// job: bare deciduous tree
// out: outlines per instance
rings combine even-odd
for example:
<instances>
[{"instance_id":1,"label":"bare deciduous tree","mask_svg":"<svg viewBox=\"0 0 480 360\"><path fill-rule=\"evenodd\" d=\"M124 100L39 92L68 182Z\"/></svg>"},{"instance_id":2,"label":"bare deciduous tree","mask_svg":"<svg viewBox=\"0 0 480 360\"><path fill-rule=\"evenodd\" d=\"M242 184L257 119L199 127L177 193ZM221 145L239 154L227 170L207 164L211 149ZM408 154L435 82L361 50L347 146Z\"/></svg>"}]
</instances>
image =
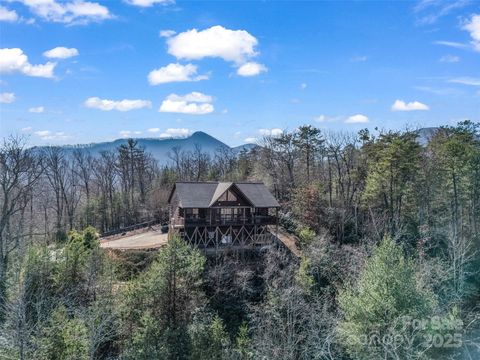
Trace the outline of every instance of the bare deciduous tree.
<instances>
[{"instance_id":1,"label":"bare deciduous tree","mask_svg":"<svg viewBox=\"0 0 480 360\"><path fill-rule=\"evenodd\" d=\"M4 141L0 149L0 201L1 205L0 222L0 322L3 317L6 289L8 262L10 254L16 249L18 249L26 235L24 230L25 224L24 213L29 203L34 187L42 172L42 165L41 158L33 154L32 151L25 148L25 143L22 139L16 138L11 138Z\"/></svg>"}]
</instances>

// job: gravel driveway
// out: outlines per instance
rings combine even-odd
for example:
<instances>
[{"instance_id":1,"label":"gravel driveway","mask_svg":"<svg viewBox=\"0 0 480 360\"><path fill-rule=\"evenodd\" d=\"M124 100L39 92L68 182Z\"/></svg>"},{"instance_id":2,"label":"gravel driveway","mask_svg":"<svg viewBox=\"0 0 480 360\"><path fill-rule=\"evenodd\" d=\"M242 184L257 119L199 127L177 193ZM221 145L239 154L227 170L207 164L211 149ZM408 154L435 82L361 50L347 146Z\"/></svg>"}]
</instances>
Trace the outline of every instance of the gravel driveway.
<instances>
[{"instance_id":1,"label":"gravel driveway","mask_svg":"<svg viewBox=\"0 0 480 360\"><path fill-rule=\"evenodd\" d=\"M138 234L126 235L122 236L118 236L101 240L101 247L104 248L121 249L125 250L130 249L147 249L158 248L166 244L168 239L168 234L163 234L159 231L153 230L152 230Z\"/></svg>"}]
</instances>

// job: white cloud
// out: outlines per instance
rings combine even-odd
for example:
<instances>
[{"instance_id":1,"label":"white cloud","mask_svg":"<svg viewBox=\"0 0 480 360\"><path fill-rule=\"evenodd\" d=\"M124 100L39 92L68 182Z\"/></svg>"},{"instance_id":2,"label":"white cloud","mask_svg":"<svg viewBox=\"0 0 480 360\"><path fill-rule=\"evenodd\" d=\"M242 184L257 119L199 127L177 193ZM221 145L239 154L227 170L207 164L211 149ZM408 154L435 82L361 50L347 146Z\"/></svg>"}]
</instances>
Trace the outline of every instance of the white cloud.
<instances>
[{"instance_id":1,"label":"white cloud","mask_svg":"<svg viewBox=\"0 0 480 360\"><path fill-rule=\"evenodd\" d=\"M159 32L159 36L162 37L168 38L176 34L176 31L167 29L163 30L160 30Z\"/></svg>"},{"instance_id":2,"label":"white cloud","mask_svg":"<svg viewBox=\"0 0 480 360\"><path fill-rule=\"evenodd\" d=\"M5 93L0 93L0 103L13 103L16 99L16 97L14 93L13 93L3 92Z\"/></svg>"},{"instance_id":3,"label":"white cloud","mask_svg":"<svg viewBox=\"0 0 480 360\"><path fill-rule=\"evenodd\" d=\"M322 114L314 118L314 121L322 123L327 122L333 122L338 121L344 119L344 117L340 116L328 116L324 114Z\"/></svg>"},{"instance_id":4,"label":"white cloud","mask_svg":"<svg viewBox=\"0 0 480 360\"><path fill-rule=\"evenodd\" d=\"M462 91L458 89L452 88L448 88L423 86L415 86L414 89L430 93L437 95L458 95L462 94Z\"/></svg>"},{"instance_id":5,"label":"white cloud","mask_svg":"<svg viewBox=\"0 0 480 360\"><path fill-rule=\"evenodd\" d=\"M283 130L279 128L274 128L270 129L259 129L259 134L263 136L267 136L278 137L282 135L283 134Z\"/></svg>"},{"instance_id":6,"label":"white cloud","mask_svg":"<svg viewBox=\"0 0 480 360\"><path fill-rule=\"evenodd\" d=\"M440 62L451 63L455 63L460 61L460 57L452 55L443 55L439 60Z\"/></svg>"},{"instance_id":7,"label":"white cloud","mask_svg":"<svg viewBox=\"0 0 480 360\"><path fill-rule=\"evenodd\" d=\"M28 65L22 69L23 73L28 76L35 77L53 78L54 76L53 72L56 65L56 63L48 62L46 64L40 65Z\"/></svg>"},{"instance_id":8,"label":"white cloud","mask_svg":"<svg viewBox=\"0 0 480 360\"><path fill-rule=\"evenodd\" d=\"M164 132L159 135L162 138L180 137L184 137L188 136L192 134L192 131L188 129L184 128L169 128Z\"/></svg>"},{"instance_id":9,"label":"white cloud","mask_svg":"<svg viewBox=\"0 0 480 360\"><path fill-rule=\"evenodd\" d=\"M159 112L165 112L180 113L197 115L201 115L210 113L214 111L214 106L210 103L214 100L211 96L198 92L194 92L181 96L174 94L169 95L162 103L160 107Z\"/></svg>"},{"instance_id":10,"label":"white cloud","mask_svg":"<svg viewBox=\"0 0 480 360\"><path fill-rule=\"evenodd\" d=\"M151 71L148 76L148 80L151 85L155 85L172 82L181 82L198 81L208 79L208 75L197 75L197 66L192 64L182 65L178 63L172 63L164 67Z\"/></svg>"},{"instance_id":11,"label":"white cloud","mask_svg":"<svg viewBox=\"0 0 480 360\"><path fill-rule=\"evenodd\" d=\"M480 52L480 14L473 14L470 20L466 22L462 28L463 29L469 32L472 39L471 43L473 47L474 50Z\"/></svg>"},{"instance_id":12,"label":"white cloud","mask_svg":"<svg viewBox=\"0 0 480 360\"><path fill-rule=\"evenodd\" d=\"M150 7L157 4L165 5L169 4L174 3L174 0L126 0L126 3L132 5L140 7Z\"/></svg>"},{"instance_id":13,"label":"white cloud","mask_svg":"<svg viewBox=\"0 0 480 360\"><path fill-rule=\"evenodd\" d=\"M257 131L258 135L259 136L251 136L244 139L245 144L246 143L258 143L262 138L267 137L271 137L276 138L280 137L283 133L284 132L282 129L278 128L273 128L269 129L265 128L262 128Z\"/></svg>"},{"instance_id":14,"label":"white cloud","mask_svg":"<svg viewBox=\"0 0 480 360\"><path fill-rule=\"evenodd\" d=\"M54 76L53 71L57 63L52 62L48 62L45 64L33 65L29 63L27 55L23 53L22 49L18 48L4 48L0 50L0 73L12 73L19 72L25 75L35 77L53 78Z\"/></svg>"},{"instance_id":15,"label":"white cloud","mask_svg":"<svg viewBox=\"0 0 480 360\"><path fill-rule=\"evenodd\" d=\"M300 83L300 88L303 90L307 88L307 84L306 83L302 83L301 85Z\"/></svg>"},{"instance_id":16,"label":"white cloud","mask_svg":"<svg viewBox=\"0 0 480 360\"><path fill-rule=\"evenodd\" d=\"M43 113L44 111L44 107L42 106L38 106L40 107L33 107L28 110L31 113Z\"/></svg>"},{"instance_id":17,"label":"white cloud","mask_svg":"<svg viewBox=\"0 0 480 360\"><path fill-rule=\"evenodd\" d=\"M466 77L461 77L457 78L454 78L447 81L451 83L456 83L464 85L476 86L480 86L480 78Z\"/></svg>"},{"instance_id":18,"label":"white cloud","mask_svg":"<svg viewBox=\"0 0 480 360\"><path fill-rule=\"evenodd\" d=\"M71 136L68 135L63 132L53 132L49 130L42 130L40 131L35 131L34 134L39 137L43 140L54 140L52 141L59 140L65 140L70 138ZM26 128L23 129L29 129L24 131L29 131L32 129L30 127Z\"/></svg>"},{"instance_id":19,"label":"white cloud","mask_svg":"<svg viewBox=\"0 0 480 360\"><path fill-rule=\"evenodd\" d=\"M450 47L461 49L466 49L469 47L468 44L461 43L457 42L449 41L435 41L434 44L447 46Z\"/></svg>"},{"instance_id":20,"label":"white cloud","mask_svg":"<svg viewBox=\"0 0 480 360\"><path fill-rule=\"evenodd\" d=\"M345 123L367 123L369 122L369 118L366 116L362 114L358 114L348 117L345 121Z\"/></svg>"},{"instance_id":21,"label":"white cloud","mask_svg":"<svg viewBox=\"0 0 480 360\"><path fill-rule=\"evenodd\" d=\"M25 127L20 130L23 132L30 132L32 129L32 127L28 126L29 127Z\"/></svg>"},{"instance_id":22,"label":"white cloud","mask_svg":"<svg viewBox=\"0 0 480 360\"><path fill-rule=\"evenodd\" d=\"M443 45L456 48L463 49L472 49L477 52L480 52L480 14L472 14L470 18L462 22L462 29L468 32L472 40L468 43L462 43L450 41L436 41L435 44Z\"/></svg>"},{"instance_id":23,"label":"white cloud","mask_svg":"<svg viewBox=\"0 0 480 360\"><path fill-rule=\"evenodd\" d=\"M214 111L214 107L210 104L205 103L201 104L195 103L187 103L184 101L175 101L167 99L163 101L161 106L159 110L161 112L166 112L179 113L201 115L210 113Z\"/></svg>"},{"instance_id":24,"label":"white cloud","mask_svg":"<svg viewBox=\"0 0 480 360\"><path fill-rule=\"evenodd\" d=\"M470 1L468 0L422 0L414 7L414 11L417 16L417 23L420 25L430 25L434 23L439 19L449 14L454 11L462 8L468 5Z\"/></svg>"},{"instance_id":25,"label":"white cloud","mask_svg":"<svg viewBox=\"0 0 480 360\"><path fill-rule=\"evenodd\" d=\"M14 22L18 20L19 18L17 14L14 10L10 10L4 7L5 6L0 6L0 21L10 22Z\"/></svg>"},{"instance_id":26,"label":"white cloud","mask_svg":"<svg viewBox=\"0 0 480 360\"><path fill-rule=\"evenodd\" d=\"M350 59L351 62L364 62L368 60L368 57L366 56L355 56Z\"/></svg>"},{"instance_id":27,"label":"white cloud","mask_svg":"<svg viewBox=\"0 0 480 360\"><path fill-rule=\"evenodd\" d=\"M167 42L168 46L168 53L179 59L198 60L208 57L219 57L229 62L233 62L240 65L244 63L248 59L257 55L255 48L258 43L257 39L245 30L230 30L218 25L207 29L199 31L195 29L180 33L175 36L168 38Z\"/></svg>"},{"instance_id":28,"label":"white cloud","mask_svg":"<svg viewBox=\"0 0 480 360\"><path fill-rule=\"evenodd\" d=\"M156 133L160 132L160 128L149 128L147 131L151 133Z\"/></svg>"},{"instance_id":29,"label":"white cloud","mask_svg":"<svg viewBox=\"0 0 480 360\"><path fill-rule=\"evenodd\" d=\"M170 95L168 98L173 99L171 100L179 101L183 100L188 102L192 102L209 103L213 101L213 97L199 92L192 92L183 96L179 96L175 94Z\"/></svg>"},{"instance_id":30,"label":"white cloud","mask_svg":"<svg viewBox=\"0 0 480 360\"><path fill-rule=\"evenodd\" d=\"M57 47L50 50L44 52L43 55L48 58L53 58L64 59L76 56L80 55L79 54L78 50L75 48Z\"/></svg>"},{"instance_id":31,"label":"white cloud","mask_svg":"<svg viewBox=\"0 0 480 360\"><path fill-rule=\"evenodd\" d=\"M119 101L110 100L106 99L101 99L97 97L91 97L86 100L84 104L86 107L91 108L99 109L103 111L109 111L113 110L122 111L128 111L136 109L147 108L151 108L151 102L147 100L142 100L136 99L134 100L126 99Z\"/></svg>"},{"instance_id":32,"label":"white cloud","mask_svg":"<svg viewBox=\"0 0 480 360\"><path fill-rule=\"evenodd\" d=\"M281 136L284 132L281 128L273 128L269 129L265 128L262 128L257 131L258 135L256 136L251 136L244 139L244 142L249 143L257 143L263 139L261 138L268 137L277 138Z\"/></svg>"},{"instance_id":33,"label":"white cloud","mask_svg":"<svg viewBox=\"0 0 480 360\"><path fill-rule=\"evenodd\" d=\"M254 62L247 62L239 67L237 70L238 75L246 77L255 76L261 73L262 72L266 72L267 68L262 64Z\"/></svg>"},{"instance_id":34,"label":"white cloud","mask_svg":"<svg viewBox=\"0 0 480 360\"><path fill-rule=\"evenodd\" d=\"M120 130L119 135L125 138L131 137L135 135L139 135L143 133L140 131Z\"/></svg>"},{"instance_id":35,"label":"white cloud","mask_svg":"<svg viewBox=\"0 0 480 360\"><path fill-rule=\"evenodd\" d=\"M42 137L48 136L52 133L48 130L44 130L40 131L37 131L36 130L35 135Z\"/></svg>"},{"instance_id":36,"label":"white cloud","mask_svg":"<svg viewBox=\"0 0 480 360\"><path fill-rule=\"evenodd\" d=\"M171 30L164 30L160 32L160 36L167 37L168 53L174 56L178 59L195 60L200 60L207 57L214 58L220 58L228 62L232 62L237 68L237 74L241 76L254 76L259 74L268 70L266 66L256 62L248 61L260 54L255 50L259 42L255 37L245 30L231 30L219 25L202 30L193 29L177 34Z\"/></svg>"},{"instance_id":37,"label":"white cloud","mask_svg":"<svg viewBox=\"0 0 480 360\"><path fill-rule=\"evenodd\" d=\"M425 110L429 110L429 106L420 102L416 101L406 103L405 101L399 100L397 99L393 104L391 108L391 111L410 111Z\"/></svg>"},{"instance_id":38,"label":"white cloud","mask_svg":"<svg viewBox=\"0 0 480 360\"><path fill-rule=\"evenodd\" d=\"M98 3L81 0L67 1L45 0L18 0L28 7L32 12L46 21L70 24L86 24L93 21L100 21L112 18L113 17L109 11L108 8Z\"/></svg>"}]
</instances>

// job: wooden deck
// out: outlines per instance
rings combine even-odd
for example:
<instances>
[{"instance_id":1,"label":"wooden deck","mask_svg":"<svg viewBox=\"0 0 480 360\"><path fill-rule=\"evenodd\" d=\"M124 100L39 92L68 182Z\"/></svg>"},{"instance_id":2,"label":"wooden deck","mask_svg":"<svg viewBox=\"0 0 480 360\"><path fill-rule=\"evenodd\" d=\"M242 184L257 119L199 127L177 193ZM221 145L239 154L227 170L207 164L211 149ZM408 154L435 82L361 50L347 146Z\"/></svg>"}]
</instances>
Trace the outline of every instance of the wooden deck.
<instances>
[{"instance_id":1,"label":"wooden deck","mask_svg":"<svg viewBox=\"0 0 480 360\"><path fill-rule=\"evenodd\" d=\"M149 249L157 249L167 244L168 240L168 234L164 234L157 228L153 228L149 227L142 230L138 230L117 235L106 237L100 239L100 247L108 249L128 250ZM301 251L297 248L296 243L297 241L294 235L288 234L286 231L279 227L278 229L277 240L281 243L296 257L301 257ZM276 232L275 226L269 226L268 230L273 236ZM205 249L207 254L215 252L216 248L213 247ZM241 248L236 246L223 247L231 251Z\"/></svg>"}]
</instances>

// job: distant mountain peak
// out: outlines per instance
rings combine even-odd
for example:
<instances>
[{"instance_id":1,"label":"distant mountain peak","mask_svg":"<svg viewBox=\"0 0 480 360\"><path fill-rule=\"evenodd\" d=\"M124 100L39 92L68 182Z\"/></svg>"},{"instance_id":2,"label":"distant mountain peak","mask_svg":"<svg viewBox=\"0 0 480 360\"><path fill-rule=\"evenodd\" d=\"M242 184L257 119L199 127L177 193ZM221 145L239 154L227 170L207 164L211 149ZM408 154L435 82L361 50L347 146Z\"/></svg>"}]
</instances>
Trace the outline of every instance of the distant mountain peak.
<instances>
[{"instance_id":1,"label":"distant mountain peak","mask_svg":"<svg viewBox=\"0 0 480 360\"><path fill-rule=\"evenodd\" d=\"M202 131L196 131L189 136L191 137L204 137L213 138L212 136Z\"/></svg>"},{"instance_id":2,"label":"distant mountain peak","mask_svg":"<svg viewBox=\"0 0 480 360\"><path fill-rule=\"evenodd\" d=\"M214 137L206 133L201 131L197 131L188 137L183 139L185 144L186 143L195 145L199 145L203 148L209 148L213 150L220 148L231 148L221 141Z\"/></svg>"}]
</instances>

